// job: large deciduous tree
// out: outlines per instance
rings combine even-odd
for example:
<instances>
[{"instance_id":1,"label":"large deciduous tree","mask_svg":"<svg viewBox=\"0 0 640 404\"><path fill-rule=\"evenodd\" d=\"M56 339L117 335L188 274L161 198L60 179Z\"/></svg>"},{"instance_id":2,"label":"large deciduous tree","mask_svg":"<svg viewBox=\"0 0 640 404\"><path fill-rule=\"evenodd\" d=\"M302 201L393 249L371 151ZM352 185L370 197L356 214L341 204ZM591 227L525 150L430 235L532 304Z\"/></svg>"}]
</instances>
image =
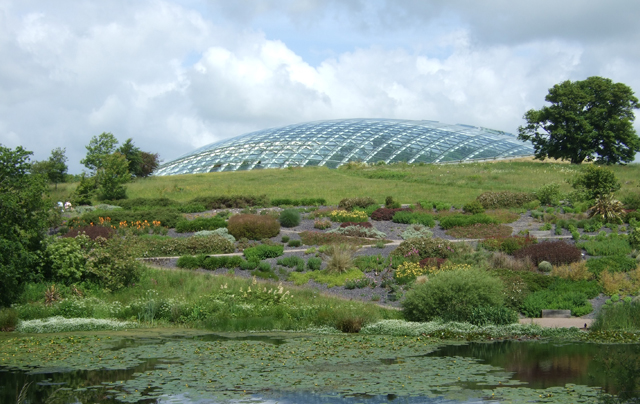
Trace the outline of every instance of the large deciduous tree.
<instances>
[{"instance_id":1,"label":"large deciduous tree","mask_svg":"<svg viewBox=\"0 0 640 404\"><path fill-rule=\"evenodd\" d=\"M553 158L568 160L574 164L595 160L605 164L627 163L633 161L636 153L640 151L640 139L633 128L634 112L640 105L631 88L621 83L613 83L610 79L594 76L582 81L565 81L552 87L545 99L552 106L545 106L539 110L528 110L524 116L527 125L519 127L519 139L532 142L537 159Z\"/></svg>"},{"instance_id":2,"label":"large deciduous tree","mask_svg":"<svg viewBox=\"0 0 640 404\"><path fill-rule=\"evenodd\" d=\"M14 150L0 146L0 302L0 306L8 305L14 302L25 282L34 279L39 261L38 252L43 248L41 242L44 236L47 225L47 212L50 202L45 196L48 189L44 175L31 174L31 165L29 157L32 153L19 146Z\"/></svg>"},{"instance_id":3,"label":"large deciduous tree","mask_svg":"<svg viewBox=\"0 0 640 404\"><path fill-rule=\"evenodd\" d=\"M109 155L115 152L118 141L113 134L104 132L98 136L93 136L86 148L87 150L87 154L85 158L81 160L81 164L85 165L94 175L103 165L103 160Z\"/></svg>"}]
</instances>

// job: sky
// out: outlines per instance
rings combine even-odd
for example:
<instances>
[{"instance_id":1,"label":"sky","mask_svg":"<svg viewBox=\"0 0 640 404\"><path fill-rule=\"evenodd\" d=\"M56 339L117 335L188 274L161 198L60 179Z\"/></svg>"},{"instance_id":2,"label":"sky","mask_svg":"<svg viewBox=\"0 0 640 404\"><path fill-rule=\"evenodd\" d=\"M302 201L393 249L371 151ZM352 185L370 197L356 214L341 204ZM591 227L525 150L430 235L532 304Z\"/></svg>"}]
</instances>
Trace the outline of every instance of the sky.
<instances>
[{"instance_id":1,"label":"sky","mask_svg":"<svg viewBox=\"0 0 640 404\"><path fill-rule=\"evenodd\" d=\"M624 83L640 96L640 2L625 0L546 0L528 1L496 0L305 0L0 0L0 144L7 147L21 146L33 152L35 161L47 159L54 148L65 148L70 173L80 173L84 168L80 162L92 137L110 131L122 143L129 138L143 151L158 153L165 163L204 145L252 131L307 121L347 118L429 119L451 124L461 123L516 133L526 111L543 107L549 87L566 80L582 80L595 75Z\"/></svg>"}]
</instances>

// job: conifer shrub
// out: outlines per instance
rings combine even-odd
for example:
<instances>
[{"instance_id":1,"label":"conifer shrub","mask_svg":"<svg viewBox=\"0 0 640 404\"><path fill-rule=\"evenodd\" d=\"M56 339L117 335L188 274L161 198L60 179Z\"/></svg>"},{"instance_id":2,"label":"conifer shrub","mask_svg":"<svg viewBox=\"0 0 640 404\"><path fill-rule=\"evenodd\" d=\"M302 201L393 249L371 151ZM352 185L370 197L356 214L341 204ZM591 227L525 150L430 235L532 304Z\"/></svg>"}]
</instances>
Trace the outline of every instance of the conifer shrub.
<instances>
[{"instance_id":1,"label":"conifer shrub","mask_svg":"<svg viewBox=\"0 0 640 404\"><path fill-rule=\"evenodd\" d=\"M244 249L244 254L247 260L259 261L270 258L274 258L278 257L282 255L284 251L284 246L280 245L271 245L261 244L254 247Z\"/></svg>"},{"instance_id":2,"label":"conifer shrub","mask_svg":"<svg viewBox=\"0 0 640 404\"><path fill-rule=\"evenodd\" d=\"M279 217L279 221L282 226L286 228L297 227L300 223L301 217L299 211L295 209L286 209L281 212Z\"/></svg>"},{"instance_id":3,"label":"conifer shrub","mask_svg":"<svg viewBox=\"0 0 640 404\"><path fill-rule=\"evenodd\" d=\"M581 260L582 256L581 249L573 245L563 241L545 241L540 243L530 245L514 252L513 257L520 258L529 257L533 264L537 266L541 261L547 261L553 265L561 265L568 264Z\"/></svg>"},{"instance_id":4,"label":"conifer shrub","mask_svg":"<svg viewBox=\"0 0 640 404\"><path fill-rule=\"evenodd\" d=\"M391 221L395 214L400 211L410 211L410 209L408 208L391 209L387 208L379 208L372 212L371 217L372 220L381 221Z\"/></svg>"},{"instance_id":5,"label":"conifer shrub","mask_svg":"<svg viewBox=\"0 0 640 404\"><path fill-rule=\"evenodd\" d=\"M276 219L271 216L266 215L240 214L231 217L228 221L227 226L229 233L235 237L236 239L245 238L252 240L260 240L266 238L271 238L277 236L280 231L280 224Z\"/></svg>"}]
</instances>

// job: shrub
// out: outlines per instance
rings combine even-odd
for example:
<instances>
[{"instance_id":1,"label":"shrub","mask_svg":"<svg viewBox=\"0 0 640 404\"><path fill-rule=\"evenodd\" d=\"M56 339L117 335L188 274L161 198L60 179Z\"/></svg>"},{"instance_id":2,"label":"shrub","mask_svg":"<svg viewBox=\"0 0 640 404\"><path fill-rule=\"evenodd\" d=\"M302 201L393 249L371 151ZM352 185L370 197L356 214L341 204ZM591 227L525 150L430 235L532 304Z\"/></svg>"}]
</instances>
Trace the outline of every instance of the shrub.
<instances>
[{"instance_id":1,"label":"shrub","mask_svg":"<svg viewBox=\"0 0 640 404\"><path fill-rule=\"evenodd\" d=\"M589 280L593 278L593 274L589 270L587 263L589 261L582 261L564 265L560 265L553 268L550 275L574 281Z\"/></svg>"},{"instance_id":2,"label":"shrub","mask_svg":"<svg viewBox=\"0 0 640 404\"><path fill-rule=\"evenodd\" d=\"M560 189L560 185L555 183L549 183L551 184L546 184L536 191L535 194L536 198L544 205L557 205L559 201L561 196Z\"/></svg>"},{"instance_id":3,"label":"shrub","mask_svg":"<svg viewBox=\"0 0 640 404\"><path fill-rule=\"evenodd\" d=\"M137 211L117 210L112 210L108 212L97 210L83 214L81 217L68 220L68 226L71 227L85 226L91 223L96 224L100 223L100 218L104 218L109 217L111 223L129 222L127 223L143 222L147 221L148 223L157 222L161 222L162 226L173 228L182 218L181 214L174 209L168 208L159 208L155 209Z\"/></svg>"},{"instance_id":4,"label":"shrub","mask_svg":"<svg viewBox=\"0 0 640 404\"><path fill-rule=\"evenodd\" d=\"M357 197L355 198L348 198L342 199L339 203L339 208L349 211L356 207L365 208L371 205L376 204L376 202L373 198L369 197Z\"/></svg>"},{"instance_id":5,"label":"shrub","mask_svg":"<svg viewBox=\"0 0 640 404\"><path fill-rule=\"evenodd\" d=\"M86 262L86 276L88 280L99 285L108 291L116 291L128 286L139 278L143 266L136 260L130 249L130 244L126 238L115 237L108 240L98 238L96 247L88 252Z\"/></svg>"},{"instance_id":6,"label":"shrub","mask_svg":"<svg viewBox=\"0 0 640 404\"><path fill-rule=\"evenodd\" d=\"M597 198L594 206L592 206L589 215L590 217L594 217L606 223L623 223L622 217L624 212L623 205L621 202L613 198L613 194L605 194L607 195L602 195Z\"/></svg>"},{"instance_id":7,"label":"shrub","mask_svg":"<svg viewBox=\"0 0 640 404\"><path fill-rule=\"evenodd\" d=\"M451 205L447 203L434 201L420 201L418 203L422 209L429 210L436 209L434 210L441 211L448 211L451 209Z\"/></svg>"},{"instance_id":8,"label":"shrub","mask_svg":"<svg viewBox=\"0 0 640 404\"><path fill-rule=\"evenodd\" d=\"M290 239L290 237L288 236L284 236L281 238L281 242L283 243L287 243Z\"/></svg>"},{"instance_id":9,"label":"shrub","mask_svg":"<svg viewBox=\"0 0 640 404\"><path fill-rule=\"evenodd\" d=\"M617 180L613 171L609 168L596 165L586 165L583 169L581 173L577 174L573 179L569 181L573 188L585 194L588 199L596 199L601 196L613 193L620 189L621 185L619 181Z\"/></svg>"},{"instance_id":10,"label":"shrub","mask_svg":"<svg viewBox=\"0 0 640 404\"><path fill-rule=\"evenodd\" d=\"M115 231L112 227L100 226L101 225L89 226L82 226L71 229L60 237L67 238L74 238L80 235L85 235L91 239L91 240L95 240L98 236L106 239L110 238L114 235Z\"/></svg>"},{"instance_id":11,"label":"shrub","mask_svg":"<svg viewBox=\"0 0 640 404\"><path fill-rule=\"evenodd\" d=\"M317 257L310 257L307 261L307 262L306 266L308 270L313 271L320 270L322 263L322 259Z\"/></svg>"},{"instance_id":12,"label":"shrub","mask_svg":"<svg viewBox=\"0 0 640 404\"><path fill-rule=\"evenodd\" d=\"M282 226L288 228L295 227L299 225L301 219L299 210L293 209L284 209L280 214L279 221Z\"/></svg>"},{"instance_id":13,"label":"shrub","mask_svg":"<svg viewBox=\"0 0 640 404\"><path fill-rule=\"evenodd\" d=\"M522 207L523 205L536 199L535 194L525 193L519 193L507 191L503 191L499 192L485 192L477 197L477 201L480 202L485 209L514 208Z\"/></svg>"},{"instance_id":14,"label":"shrub","mask_svg":"<svg viewBox=\"0 0 640 404\"><path fill-rule=\"evenodd\" d=\"M393 200L393 197L389 196L385 198L385 207L390 209L399 208L401 207L401 204L398 202Z\"/></svg>"},{"instance_id":15,"label":"shrub","mask_svg":"<svg viewBox=\"0 0 640 404\"><path fill-rule=\"evenodd\" d=\"M455 227L462 227L469 226L480 223L485 224L497 224L498 221L485 214L466 215L460 214L456 214L440 218L440 226L444 229L449 229Z\"/></svg>"},{"instance_id":16,"label":"shrub","mask_svg":"<svg viewBox=\"0 0 640 404\"><path fill-rule=\"evenodd\" d=\"M520 258L516 258L512 256L502 252L497 252L492 255L489 260L489 263L492 268L498 268L507 269L513 271L535 271L535 266L529 257Z\"/></svg>"},{"instance_id":17,"label":"shrub","mask_svg":"<svg viewBox=\"0 0 640 404\"><path fill-rule=\"evenodd\" d=\"M183 255L210 254L216 254L231 253L235 251L234 243L220 235L215 234L209 236L181 238L146 238L140 237L129 239L130 249L139 257L157 257Z\"/></svg>"},{"instance_id":18,"label":"shrub","mask_svg":"<svg viewBox=\"0 0 640 404\"><path fill-rule=\"evenodd\" d=\"M392 221L396 223L411 224L421 224L425 226L431 227L435 226L435 221L432 215L424 213L419 212L399 211L392 216Z\"/></svg>"},{"instance_id":19,"label":"shrub","mask_svg":"<svg viewBox=\"0 0 640 404\"><path fill-rule=\"evenodd\" d=\"M600 276L600 283L605 294L611 296L615 294L621 293L626 294L632 292L632 284L631 282L625 273L612 273L605 270Z\"/></svg>"},{"instance_id":20,"label":"shrub","mask_svg":"<svg viewBox=\"0 0 640 404\"><path fill-rule=\"evenodd\" d=\"M522 313L529 317L540 317L542 309L570 310L573 316L579 317L590 313L593 309L588 299L594 298L600 293L601 289L597 282L591 281L570 281L557 278L549 285L548 289L539 290L526 297L521 308Z\"/></svg>"},{"instance_id":21,"label":"shrub","mask_svg":"<svg viewBox=\"0 0 640 404\"><path fill-rule=\"evenodd\" d=\"M541 261L547 261L554 265L560 265L567 264L581 260L582 256L581 250L573 245L563 241L545 241L540 243L530 245L514 252L513 257L520 258L529 257L536 267Z\"/></svg>"},{"instance_id":22,"label":"shrub","mask_svg":"<svg viewBox=\"0 0 640 404\"><path fill-rule=\"evenodd\" d=\"M266 195L255 196L249 195L232 195L230 196L203 196L192 199L189 203L203 205L209 210L215 209L236 208L243 208L253 206L269 206L269 201Z\"/></svg>"},{"instance_id":23,"label":"shrub","mask_svg":"<svg viewBox=\"0 0 640 404\"><path fill-rule=\"evenodd\" d=\"M606 270L611 273L616 272L627 272L636 268L637 263L634 259L624 255L616 255L590 259L586 261L586 265L589 271L597 277L599 277L602 272Z\"/></svg>"},{"instance_id":24,"label":"shrub","mask_svg":"<svg viewBox=\"0 0 640 404\"><path fill-rule=\"evenodd\" d=\"M0 308L0 332L13 331L16 327L18 323L18 314L16 310L12 308Z\"/></svg>"},{"instance_id":25,"label":"shrub","mask_svg":"<svg viewBox=\"0 0 640 404\"><path fill-rule=\"evenodd\" d=\"M298 199L280 198L276 198L271 200L271 206L312 206L325 205L327 201L323 198L312 198Z\"/></svg>"},{"instance_id":26,"label":"shrub","mask_svg":"<svg viewBox=\"0 0 640 404\"><path fill-rule=\"evenodd\" d=\"M516 251L529 245L537 243L537 239L529 236L519 236L500 237L491 237L484 240L479 243L484 248L491 251L501 251L507 254L511 254Z\"/></svg>"},{"instance_id":27,"label":"shrub","mask_svg":"<svg viewBox=\"0 0 640 404\"><path fill-rule=\"evenodd\" d=\"M358 226L367 228L371 228L374 226L369 222L344 222L339 225L343 228L353 226Z\"/></svg>"},{"instance_id":28,"label":"shrub","mask_svg":"<svg viewBox=\"0 0 640 404\"><path fill-rule=\"evenodd\" d=\"M260 240L265 238L269 238L277 236L280 230L280 224L276 219L270 216L249 214L239 214L231 217L227 223L227 227L229 231L236 239L245 238L252 240Z\"/></svg>"},{"instance_id":29,"label":"shrub","mask_svg":"<svg viewBox=\"0 0 640 404\"><path fill-rule=\"evenodd\" d=\"M469 321L475 307L484 307L503 306L503 284L501 280L491 276L486 272L474 269L466 271L450 271L442 272L432 276L428 282L416 286L406 293L406 299L402 302L403 312L407 320L424 322L440 318L445 321Z\"/></svg>"},{"instance_id":30,"label":"shrub","mask_svg":"<svg viewBox=\"0 0 640 404\"><path fill-rule=\"evenodd\" d=\"M205 237L213 235L217 235L222 237L228 240L232 243L236 241L235 237L234 237L228 233L228 229L225 227L224 227L214 230L202 230L197 232L192 236L197 237Z\"/></svg>"},{"instance_id":31,"label":"shrub","mask_svg":"<svg viewBox=\"0 0 640 404\"><path fill-rule=\"evenodd\" d=\"M244 254L248 261L249 260L260 261L265 259L278 257L282 255L284 251L284 247L281 245L269 245L261 244L254 247L244 249Z\"/></svg>"},{"instance_id":32,"label":"shrub","mask_svg":"<svg viewBox=\"0 0 640 404\"><path fill-rule=\"evenodd\" d=\"M429 267L420 265L419 263L413 262L403 262L394 272L394 277L399 284L405 284L416 279L417 277L425 274L429 272Z\"/></svg>"},{"instance_id":33,"label":"shrub","mask_svg":"<svg viewBox=\"0 0 640 404\"><path fill-rule=\"evenodd\" d=\"M544 272L551 272L553 268L553 265L547 261L542 261L538 263L538 270Z\"/></svg>"},{"instance_id":34,"label":"shrub","mask_svg":"<svg viewBox=\"0 0 640 404\"><path fill-rule=\"evenodd\" d=\"M640 226L634 226L630 232L629 233L628 238L628 242L631 247L635 249L640 249Z\"/></svg>"},{"instance_id":35,"label":"shrub","mask_svg":"<svg viewBox=\"0 0 640 404\"><path fill-rule=\"evenodd\" d=\"M490 306L486 307L482 306L473 309L469 317L468 322L477 326L496 325L506 325L516 323L518 323L519 317L517 312L507 307L499 306L501 307Z\"/></svg>"},{"instance_id":36,"label":"shrub","mask_svg":"<svg viewBox=\"0 0 640 404\"><path fill-rule=\"evenodd\" d=\"M204 230L214 230L226 227L227 225L224 219L220 218L216 216L217 217L205 218L196 218L192 220L183 220L177 223L176 228L176 232L180 233L189 232L194 232Z\"/></svg>"},{"instance_id":37,"label":"shrub","mask_svg":"<svg viewBox=\"0 0 640 404\"><path fill-rule=\"evenodd\" d=\"M208 256L203 260L202 267L209 270L215 270L221 268L226 268L230 269L240 267L244 260L239 256L220 256L216 257L212 256Z\"/></svg>"},{"instance_id":38,"label":"shrub","mask_svg":"<svg viewBox=\"0 0 640 404\"><path fill-rule=\"evenodd\" d=\"M297 272L302 272L304 269L305 263L303 259L299 257L295 256L290 256L284 258L278 259L277 264L280 265L290 268L296 268Z\"/></svg>"},{"instance_id":39,"label":"shrub","mask_svg":"<svg viewBox=\"0 0 640 404\"><path fill-rule=\"evenodd\" d=\"M200 268L203 266L204 258L207 257L203 255L197 256L186 255L179 257L175 265L179 268L194 269Z\"/></svg>"},{"instance_id":40,"label":"shrub","mask_svg":"<svg viewBox=\"0 0 640 404\"><path fill-rule=\"evenodd\" d=\"M148 210L152 208L175 207L181 206L180 202L167 198L137 198L133 199L124 199L112 200L108 202L112 205L118 206L125 210Z\"/></svg>"},{"instance_id":41,"label":"shrub","mask_svg":"<svg viewBox=\"0 0 640 404\"><path fill-rule=\"evenodd\" d=\"M177 206L176 208L179 212L184 213L194 213L203 212L207 210L205 206L201 204L194 204L190 203L192 204L188 204Z\"/></svg>"},{"instance_id":42,"label":"shrub","mask_svg":"<svg viewBox=\"0 0 640 404\"><path fill-rule=\"evenodd\" d=\"M361 211L334 210L330 213L330 217L332 221L341 222L364 222L368 221L368 217L366 213Z\"/></svg>"},{"instance_id":43,"label":"shrub","mask_svg":"<svg viewBox=\"0 0 640 404\"><path fill-rule=\"evenodd\" d=\"M391 221L396 212L403 211L411 211L407 208L393 209L383 208L379 208L372 212L371 217L372 220L381 221Z\"/></svg>"},{"instance_id":44,"label":"shrub","mask_svg":"<svg viewBox=\"0 0 640 404\"><path fill-rule=\"evenodd\" d=\"M317 245L340 244L367 245L373 244L374 241L364 238L347 236L335 233L325 233L313 231L305 231L300 233L300 238L305 245Z\"/></svg>"},{"instance_id":45,"label":"shrub","mask_svg":"<svg viewBox=\"0 0 640 404\"><path fill-rule=\"evenodd\" d=\"M470 214L477 214L484 213L485 209L479 201L475 200L465 204L463 207L463 211Z\"/></svg>"},{"instance_id":46,"label":"shrub","mask_svg":"<svg viewBox=\"0 0 640 404\"><path fill-rule=\"evenodd\" d=\"M622 255L631 253L632 249L631 247L625 238L614 234L607 236L604 233L602 236L598 236L596 239L592 240L578 242L576 245L581 248L585 249L589 255L598 256Z\"/></svg>"},{"instance_id":47,"label":"shrub","mask_svg":"<svg viewBox=\"0 0 640 404\"><path fill-rule=\"evenodd\" d=\"M420 224L416 224L409 226L401 235L402 240L408 240L412 238L430 238L433 236L433 232L426 227Z\"/></svg>"},{"instance_id":48,"label":"shrub","mask_svg":"<svg viewBox=\"0 0 640 404\"><path fill-rule=\"evenodd\" d=\"M327 219L315 219L314 222L314 228L322 230L329 228L332 226L331 221ZM354 223L352 222L346 222L349 223Z\"/></svg>"},{"instance_id":49,"label":"shrub","mask_svg":"<svg viewBox=\"0 0 640 404\"><path fill-rule=\"evenodd\" d=\"M46 267L51 268L47 278L68 284L81 281L85 275L86 269L86 255L90 246L89 238L83 234L75 238L67 238L49 239L44 254L45 258L44 262Z\"/></svg>"},{"instance_id":50,"label":"shrub","mask_svg":"<svg viewBox=\"0 0 640 404\"><path fill-rule=\"evenodd\" d=\"M300 247L302 244L301 240L290 240L287 244L287 246L292 247Z\"/></svg>"},{"instance_id":51,"label":"shrub","mask_svg":"<svg viewBox=\"0 0 640 404\"><path fill-rule=\"evenodd\" d=\"M512 228L508 226L500 224L483 224L480 223L469 226L461 227L454 227L446 231L445 234L458 238L483 239L489 237L508 237L512 232Z\"/></svg>"},{"instance_id":52,"label":"shrub","mask_svg":"<svg viewBox=\"0 0 640 404\"><path fill-rule=\"evenodd\" d=\"M358 237L373 238L382 239L386 237L386 234L374 228L365 227L357 226L349 226L347 227L340 227L328 231L325 233L335 233L344 235L349 236Z\"/></svg>"},{"instance_id":53,"label":"shrub","mask_svg":"<svg viewBox=\"0 0 640 404\"><path fill-rule=\"evenodd\" d=\"M398 257L405 257L416 251L417 255L420 259L434 257L447 258L454 254L458 248L456 244L443 239L423 238L413 238L408 240L403 241L391 254Z\"/></svg>"}]
</instances>

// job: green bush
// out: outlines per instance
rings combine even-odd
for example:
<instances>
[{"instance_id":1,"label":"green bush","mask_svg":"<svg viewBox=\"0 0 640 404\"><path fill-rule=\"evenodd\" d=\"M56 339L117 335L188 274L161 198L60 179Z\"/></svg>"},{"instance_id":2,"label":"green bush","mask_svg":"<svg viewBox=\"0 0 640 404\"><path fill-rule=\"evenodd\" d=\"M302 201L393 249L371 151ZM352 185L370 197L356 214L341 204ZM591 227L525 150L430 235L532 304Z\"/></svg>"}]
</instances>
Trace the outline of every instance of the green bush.
<instances>
[{"instance_id":1,"label":"green bush","mask_svg":"<svg viewBox=\"0 0 640 404\"><path fill-rule=\"evenodd\" d=\"M516 323L520 320L517 312L507 307L501 306L497 307L493 306L486 307L482 306L473 309L468 320L470 323L478 326L495 325L506 325Z\"/></svg>"},{"instance_id":2,"label":"green bush","mask_svg":"<svg viewBox=\"0 0 640 404\"><path fill-rule=\"evenodd\" d=\"M404 241L390 254L396 257L403 257L407 258L413 255L417 252L418 257L414 257L419 259L428 258L448 258L457 252L459 245L443 239L425 238L413 238Z\"/></svg>"},{"instance_id":3,"label":"green bush","mask_svg":"<svg viewBox=\"0 0 640 404\"><path fill-rule=\"evenodd\" d=\"M239 256L220 256L216 257L214 256L210 256L203 259L202 267L209 270L215 270L221 268L226 268L230 269L239 267L245 261Z\"/></svg>"},{"instance_id":4,"label":"green bush","mask_svg":"<svg viewBox=\"0 0 640 404\"><path fill-rule=\"evenodd\" d=\"M597 258L593 258L586 261L587 269L597 277L605 270L607 270L612 273L615 272L627 272L636 268L636 260L625 255L612 255L614 256L609 256Z\"/></svg>"},{"instance_id":5,"label":"green bush","mask_svg":"<svg viewBox=\"0 0 640 404\"><path fill-rule=\"evenodd\" d=\"M545 309L564 310L571 310L572 315L578 317L588 314L593 310L591 303L587 300L597 297L601 290L600 285L594 281L572 281L558 278L545 290L540 290L530 294L525 299L521 307L521 312L528 317L541 317L541 311Z\"/></svg>"},{"instance_id":6,"label":"green bush","mask_svg":"<svg viewBox=\"0 0 640 404\"><path fill-rule=\"evenodd\" d=\"M175 207L181 206L180 202L166 198L137 198L133 199L126 199L112 200L107 202L112 205L118 206L125 210L149 210L154 208Z\"/></svg>"},{"instance_id":7,"label":"green bush","mask_svg":"<svg viewBox=\"0 0 640 404\"><path fill-rule=\"evenodd\" d=\"M228 233L228 229L225 227L224 227L214 230L202 230L197 232L192 236L197 237L206 237L212 235L218 235L228 240L232 243L235 243L236 239L231 235Z\"/></svg>"},{"instance_id":8,"label":"green bush","mask_svg":"<svg viewBox=\"0 0 640 404\"><path fill-rule=\"evenodd\" d=\"M417 285L406 293L406 297L402 304L404 316L407 320L425 322L439 318L445 321L469 321L475 308L480 307L499 307L503 305L503 284L501 280L490 275L485 271L472 269L470 270L457 270L441 272L431 277L428 282Z\"/></svg>"},{"instance_id":9,"label":"green bush","mask_svg":"<svg viewBox=\"0 0 640 404\"><path fill-rule=\"evenodd\" d=\"M278 257L282 255L284 251L284 247L281 245L271 245L261 244L254 247L244 249L244 254L248 261L249 260L260 261L265 259Z\"/></svg>"},{"instance_id":10,"label":"green bush","mask_svg":"<svg viewBox=\"0 0 640 404\"><path fill-rule=\"evenodd\" d=\"M183 219L181 215L177 210L170 208L159 208L155 209L137 211L123 210L113 210L107 211L97 210L83 214L80 218L75 218L68 221L69 227L76 227L89 225L91 223L95 224L100 223L100 217L104 218L109 217L113 224L125 221L130 223L138 221L151 223L154 221L159 221L163 227L173 228Z\"/></svg>"},{"instance_id":11,"label":"green bush","mask_svg":"<svg viewBox=\"0 0 640 404\"><path fill-rule=\"evenodd\" d=\"M538 270L542 272L550 272L553 270L553 266L550 262L546 261L542 261L538 263Z\"/></svg>"},{"instance_id":12,"label":"green bush","mask_svg":"<svg viewBox=\"0 0 640 404\"><path fill-rule=\"evenodd\" d=\"M212 217L210 218L196 218L192 220L183 220L177 223L176 228L176 232L180 233L189 232L194 232L204 230L215 230L221 228L225 228L227 225L224 219L217 217Z\"/></svg>"},{"instance_id":13,"label":"green bush","mask_svg":"<svg viewBox=\"0 0 640 404\"><path fill-rule=\"evenodd\" d=\"M322 259L317 257L310 257L307 261L306 268L307 266L307 270L312 271L320 270L321 268L322 263Z\"/></svg>"},{"instance_id":14,"label":"green bush","mask_svg":"<svg viewBox=\"0 0 640 404\"><path fill-rule=\"evenodd\" d=\"M233 253L235 249L234 243L222 236L215 234L214 235L197 237L179 238L138 237L129 239L130 249L137 257L156 257L204 254L216 254Z\"/></svg>"},{"instance_id":15,"label":"green bush","mask_svg":"<svg viewBox=\"0 0 640 404\"><path fill-rule=\"evenodd\" d=\"M290 240L287 244L287 246L292 247L300 247L302 244L301 240Z\"/></svg>"},{"instance_id":16,"label":"green bush","mask_svg":"<svg viewBox=\"0 0 640 404\"><path fill-rule=\"evenodd\" d=\"M353 198L346 198L342 199L339 203L339 208L347 210L353 210L353 208L358 207L363 208L367 208L368 206L376 204L376 202L373 198L369 197L357 197Z\"/></svg>"},{"instance_id":17,"label":"green bush","mask_svg":"<svg viewBox=\"0 0 640 404\"><path fill-rule=\"evenodd\" d=\"M206 207L206 210L232 208L241 208L257 206L269 206L269 200L266 195L255 196L251 195L233 195L229 196L205 196L197 197L188 202L191 204L200 204Z\"/></svg>"},{"instance_id":18,"label":"green bush","mask_svg":"<svg viewBox=\"0 0 640 404\"><path fill-rule=\"evenodd\" d=\"M281 238L281 242L284 243L285 243L289 242L290 238L289 236L284 236Z\"/></svg>"},{"instance_id":19,"label":"green bush","mask_svg":"<svg viewBox=\"0 0 640 404\"><path fill-rule=\"evenodd\" d=\"M280 265L290 268L296 268L296 271L301 272L304 270L305 262L303 259L297 256L290 256L288 257L282 258L277 261L277 264Z\"/></svg>"},{"instance_id":20,"label":"green bush","mask_svg":"<svg viewBox=\"0 0 640 404\"><path fill-rule=\"evenodd\" d=\"M315 198L297 199L281 198L271 199L271 206L311 206L326 205L326 200L323 198Z\"/></svg>"},{"instance_id":21,"label":"green bush","mask_svg":"<svg viewBox=\"0 0 640 404\"><path fill-rule=\"evenodd\" d=\"M507 254L510 254L529 245L537 243L537 238L526 236L493 237L483 240L478 244L486 249L492 251L501 251Z\"/></svg>"},{"instance_id":22,"label":"green bush","mask_svg":"<svg viewBox=\"0 0 640 404\"><path fill-rule=\"evenodd\" d=\"M266 238L276 237L280 231L280 224L275 218L265 215L240 214L232 216L228 221L227 226L229 231L236 239L245 238L252 240L260 240Z\"/></svg>"},{"instance_id":23,"label":"green bush","mask_svg":"<svg viewBox=\"0 0 640 404\"><path fill-rule=\"evenodd\" d=\"M13 331L17 325L18 321L18 313L15 309L11 308L0 308L0 332L9 331Z\"/></svg>"},{"instance_id":24,"label":"green bush","mask_svg":"<svg viewBox=\"0 0 640 404\"><path fill-rule=\"evenodd\" d=\"M603 256L622 255L629 254L632 250L632 249L628 241L623 236L611 235L608 237L604 236L599 239L577 242L576 246L585 249L589 255L596 256Z\"/></svg>"},{"instance_id":25,"label":"green bush","mask_svg":"<svg viewBox=\"0 0 640 404\"><path fill-rule=\"evenodd\" d=\"M186 204L178 206L176 208L179 212L184 213L196 213L203 212L207 210L205 206L201 204L200 204L188 203L190 204Z\"/></svg>"},{"instance_id":26,"label":"green bush","mask_svg":"<svg viewBox=\"0 0 640 404\"><path fill-rule=\"evenodd\" d=\"M130 248L130 244L126 238L116 237L107 240L101 239L96 243L94 248L88 252L86 263L86 279L99 285L108 291L115 291L131 285L134 281L138 280L142 269L142 264L136 260Z\"/></svg>"},{"instance_id":27,"label":"green bush","mask_svg":"<svg viewBox=\"0 0 640 404\"><path fill-rule=\"evenodd\" d=\"M419 224L409 226L401 235L402 240L408 240L412 238L430 238L433 236L433 232L428 228L424 226Z\"/></svg>"},{"instance_id":28,"label":"green bush","mask_svg":"<svg viewBox=\"0 0 640 404\"><path fill-rule=\"evenodd\" d=\"M74 238L53 238L49 239L44 253L45 273L49 279L68 284L79 282L83 279L86 271L86 255L91 243L89 239L86 235L80 235Z\"/></svg>"},{"instance_id":29,"label":"green bush","mask_svg":"<svg viewBox=\"0 0 640 404\"><path fill-rule=\"evenodd\" d=\"M616 331L635 331L640 330L640 302L621 302L621 303L610 305L606 305L599 312L591 327L591 331L603 331L607 330Z\"/></svg>"},{"instance_id":30,"label":"green bush","mask_svg":"<svg viewBox=\"0 0 640 404\"><path fill-rule=\"evenodd\" d=\"M523 207L523 205L536 199L535 195L528 193L519 193L507 191L503 191L499 192L486 192L478 196L477 199L485 209L516 208Z\"/></svg>"},{"instance_id":31,"label":"green bush","mask_svg":"<svg viewBox=\"0 0 640 404\"><path fill-rule=\"evenodd\" d=\"M587 199L596 199L602 196L613 193L620 189L621 185L615 176L614 172L610 168L597 165L586 165L583 169L581 173L577 174L570 182L573 188L580 192L584 193Z\"/></svg>"},{"instance_id":32,"label":"green bush","mask_svg":"<svg viewBox=\"0 0 640 404\"><path fill-rule=\"evenodd\" d=\"M419 212L399 211L393 215L392 221L396 223L411 224L420 224L429 227L435 226L435 221L433 215Z\"/></svg>"},{"instance_id":33,"label":"green bush","mask_svg":"<svg viewBox=\"0 0 640 404\"><path fill-rule=\"evenodd\" d=\"M561 195L560 189L560 185L555 183L546 184L536 191L535 194L536 198L544 205L557 205L560 199Z\"/></svg>"},{"instance_id":34,"label":"green bush","mask_svg":"<svg viewBox=\"0 0 640 404\"><path fill-rule=\"evenodd\" d=\"M485 209L479 201L475 200L465 204L463 207L464 212L471 214L477 214L484 213Z\"/></svg>"},{"instance_id":35,"label":"green bush","mask_svg":"<svg viewBox=\"0 0 640 404\"><path fill-rule=\"evenodd\" d=\"M301 217L299 211L295 209L286 209L281 212L279 217L279 221L282 226L286 228L297 227L300 223Z\"/></svg>"},{"instance_id":36,"label":"green bush","mask_svg":"<svg viewBox=\"0 0 640 404\"><path fill-rule=\"evenodd\" d=\"M640 226L634 225L632 229L629 233L628 240L629 245L633 248L636 249L640 249Z\"/></svg>"},{"instance_id":37,"label":"green bush","mask_svg":"<svg viewBox=\"0 0 640 404\"><path fill-rule=\"evenodd\" d=\"M497 224L498 220L494 219L489 216L485 214L464 215L462 214L455 214L453 215L447 216L440 218L440 226L444 229L450 229L454 227L464 227L471 226L475 224Z\"/></svg>"},{"instance_id":38,"label":"green bush","mask_svg":"<svg viewBox=\"0 0 640 404\"><path fill-rule=\"evenodd\" d=\"M204 255L193 256L189 255L184 255L186 256L182 256L177 260L176 265L178 268L195 269L203 267L203 263L206 256Z\"/></svg>"}]
</instances>

